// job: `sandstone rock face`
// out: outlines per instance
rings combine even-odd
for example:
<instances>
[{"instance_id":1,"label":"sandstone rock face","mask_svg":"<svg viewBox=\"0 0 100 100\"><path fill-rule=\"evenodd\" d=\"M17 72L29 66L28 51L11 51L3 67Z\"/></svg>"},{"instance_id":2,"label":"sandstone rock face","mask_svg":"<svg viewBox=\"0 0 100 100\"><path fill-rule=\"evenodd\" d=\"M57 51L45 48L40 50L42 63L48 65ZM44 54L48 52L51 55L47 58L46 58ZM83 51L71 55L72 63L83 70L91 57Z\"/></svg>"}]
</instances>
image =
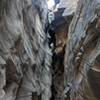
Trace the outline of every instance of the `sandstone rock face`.
<instances>
[{"instance_id":1,"label":"sandstone rock face","mask_svg":"<svg viewBox=\"0 0 100 100\"><path fill-rule=\"evenodd\" d=\"M69 31L67 44L65 58L65 94L70 97L68 98L71 100L99 100L100 98L100 93L97 91L100 91L100 86L98 82L99 82L100 74L99 72L100 68L99 55L100 57L100 28L98 22L99 24L100 16L100 1L98 0L79 0L78 6L73 19L70 26Z\"/></svg>"},{"instance_id":2,"label":"sandstone rock face","mask_svg":"<svg viewBox=\"0 0 100 100\"><path fill-rule=\"evenodd\" d=\"M1 0L0 3L0 100L39 100L50 100L51 94L51 89L50 91L51 83L51 78L52 80L50 67L51 65L51 51L48 46L48 44L47 33L43 30L45 30L45 26L47 22L47 5L45 0Z\"/></svg>"},{"instance_id":3,"label":"sandstone rock face","mask_svg":"<svg viewBox=\"0 0 100 100\"><path fill-rule=\"evenodd\" d=\"M100 83L99 85L100 77L100 0L80 0L76 0L72 3L70 2L74 0L67 0L67 5L69 5L68 9L65 10L64 15L66 22L60 26L56 30L52 37L48 36L50 35L47 31L46 27L48 23L47 13L48 13L46 0L0 0L0 100L100 100ZM49 38L53 38L54 46L51 51L52 44L50 44ZM62 3L66 1L62 0ZM69 20L69 19L71 20L71 25ZM66 3L64 6L66 7Z\"/></svg>"}]
</instances>

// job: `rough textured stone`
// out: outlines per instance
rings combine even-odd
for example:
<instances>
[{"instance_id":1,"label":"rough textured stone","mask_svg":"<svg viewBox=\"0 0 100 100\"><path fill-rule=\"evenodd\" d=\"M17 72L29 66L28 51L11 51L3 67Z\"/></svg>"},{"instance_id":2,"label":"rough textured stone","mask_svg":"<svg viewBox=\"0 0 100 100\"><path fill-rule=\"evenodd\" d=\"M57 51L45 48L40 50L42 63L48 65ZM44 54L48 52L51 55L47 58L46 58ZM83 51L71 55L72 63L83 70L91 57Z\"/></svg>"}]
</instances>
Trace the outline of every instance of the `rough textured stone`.
<instances>
[{"instance_id":1,"label":"rough textured stone","mask_svg":"<svg viewBox=\"0 0 100 100\"><path fill-rule=\"evenodd\" d=\"M33 94L37 94L35 96L38 98L41 94L41 100L50 100L51 94L51 89L50 91L51 83L51 78L52 80L50 67L51 65L51 51L48 46L47 32L46 34L45 29L45 28L47 21L47 5L45 0L1 0L0 3L0 92L1 94L4 88L5 94L5 96L1 99L6 100L33 100L34 96ZM4 70L5 68L6 72Z\"/></svg>"},{"instance_id":2,"label":"rough textured stone","mask_svg":"<svg viewBox=\"0 0 100 100\"><path fill-rule=\"evenodd\" d=\"M77 0L74 0L74 4L70 4L68 8L72 7L72 10L68 10L67 16L64 16L67 23L60 26L56 29L55 34L53 34L51 38L54 43L54 50L51 50L52 44L48 43L50 35L45 31L47 31L46 27L48 23L47 14L48 12L47 7L46 0L0 0L0 100L100 100L100 86L99 82L100 78L100 24L100 0L79 0L77 7ZM73 17L70 27L69 25L70 23L69 19ZM67 0L70 2L72 0ZM53 58L52 56L53 53Z\"/></svg>"},{"instance_id":3,"label":"rough textured stone","mask_svg":"<svg viewBox=\"0 0 100 100\"><path fill-rule=\"evenodd\" d=\"M69 30L68 38L65 57L65 90L65 94L68 93L67 96L69 95L70 96L70 100L99 100L98 96L95 94L100 92L95 92L93 91L98 91L100 89L98 85L98 90L95 87L95 86L98 82L99 78L98 68L96 66L98 65L94 62L96 62L98 58L99 60L98 56L100 56L100 29L98 25L100 18L100 14L99 16L100 10L100 1L98 0L79 0L78 7L71 24ZM92 81L92 79L95 80L95 82ZM100 65L100 63L98 63L99 67ZM95 68L95 73L94 71ZM94 76L94 79L93 78Z\"/></svg>"}]
</instances>

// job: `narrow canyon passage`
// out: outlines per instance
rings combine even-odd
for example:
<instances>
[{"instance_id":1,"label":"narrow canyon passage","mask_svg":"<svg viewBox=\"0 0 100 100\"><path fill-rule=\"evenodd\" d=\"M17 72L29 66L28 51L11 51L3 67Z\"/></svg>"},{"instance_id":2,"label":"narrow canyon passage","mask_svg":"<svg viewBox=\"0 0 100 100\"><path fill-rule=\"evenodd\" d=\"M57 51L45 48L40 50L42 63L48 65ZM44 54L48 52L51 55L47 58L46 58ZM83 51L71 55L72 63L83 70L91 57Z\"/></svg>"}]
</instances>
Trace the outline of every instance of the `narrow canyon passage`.
<instances>
[{"instance_id":1,"label":"narrow canyon passage","mask_svg":"<svg viewBox=\"0 0 100 100\"><path fill-rule=\"evenodd\" d=\"M0 0L0 100L100 100L100 82L99 84L100 78L100 0Z\"/></svg>"}]
</instances>

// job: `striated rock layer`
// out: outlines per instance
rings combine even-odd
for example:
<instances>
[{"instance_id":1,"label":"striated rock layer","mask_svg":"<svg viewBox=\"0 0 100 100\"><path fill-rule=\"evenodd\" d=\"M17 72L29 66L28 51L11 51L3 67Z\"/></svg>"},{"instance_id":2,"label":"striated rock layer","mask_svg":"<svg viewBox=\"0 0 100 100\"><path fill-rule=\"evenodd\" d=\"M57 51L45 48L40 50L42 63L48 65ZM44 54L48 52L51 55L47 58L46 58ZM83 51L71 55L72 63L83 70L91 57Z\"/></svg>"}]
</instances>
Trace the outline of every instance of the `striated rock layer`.
<instances>
[{"instance_id":1,"label":"striated rock layer","mask_svg":"<svg viewBox=\"0 0 100 100\"><path fill-rule=\"evenodd\" d=\"M65 77L64 82L65 80L65 86L64 95L67 96L68 100L100 100L100 86L99 82L100 78L100 56L100 0L79 0L77 10L71 23L69 30L67 45L66 50L64 65L65 65Z\"/></svg>"},{"instance_id":2,"label":"striated rock layer","mask_svg":"<svg viewBox=\"0 0 100 100\"><path fill-rule=\"evenodd\" d=\"M48 43L47 34L44 30L47 22L47 5L45 0L0 0L0 100L50 100L51 94L51 89L50 91L51 83L51 78L52 80L50 67L51 65L51 51L48 46Z\"/></svg>"},{"instance_id":3,"label":"striated rock layer","mask_svg":"<svg viewBox=\"0 0 100 100\"><path fill-rule=\"evenodd\" d=\"M72 3L71 0L66 0L66 3L62 3L66 9L63 14L66 22L57 27L54 32L51 36L45 31L48 31L47 27L48 26L48 20L47 16L48 12L47 7L46 0L0 0L0 100L100 100L100 83L99 85L100 77L100 19L100 0L81 0L77 3L78 0L74 0ZM65 0L62 0L62 2L65 2ZM51 51L50 47L53 48ZM70 7L65 7L66 5Z\"/></svg>"}]
</instances>

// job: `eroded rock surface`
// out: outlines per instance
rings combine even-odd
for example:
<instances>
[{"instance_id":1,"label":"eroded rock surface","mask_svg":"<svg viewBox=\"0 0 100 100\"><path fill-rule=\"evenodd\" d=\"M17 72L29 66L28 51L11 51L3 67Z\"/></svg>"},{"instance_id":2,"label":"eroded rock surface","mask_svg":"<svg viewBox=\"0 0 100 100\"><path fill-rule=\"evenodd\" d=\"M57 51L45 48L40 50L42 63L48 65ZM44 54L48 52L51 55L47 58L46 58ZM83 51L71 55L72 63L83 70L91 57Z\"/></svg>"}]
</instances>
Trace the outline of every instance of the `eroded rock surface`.
<instances>
[{"instance_id":1,"label":"eroded rock surface","mask_svg":"<svg viewBox=\"0 0 100 100\"><path fill-rule=\"evenodd\" d=\"M70 100L98 100L100 99L98 95L100 94L98 91L100 91L99 85L98 85L99 77L99 70L100 64L98 61L100 54L100 28L98 25L100 18L100 1L98 0L79 0L78 6L70 27L69 31L67 44L65 58L65 82L65 94L70 97ZM98 86L98 88L97 90L96 86Z\"/></svg>"},{"instance_id":2,"label":"eroded rock surface","mask_svg":"<svg viewBox=\"0 0 100 100\"><path fill-rule=\"evenodd\" d=\"M0 94L3 94L1 95L0 96L0 100L33 100L34 97L39 98L40 95L40 99L37 100L50 100L51 94L51 89L50 91L51 83L51 72L50 68L51 64L51 51L48 46L48 42L47 35L48 34L44 32L47 21L47 5L45 0L1 0L0 3Z\"/></svg>"},{"instance_id":3,"label":"eroded rock surface","mask_svg":"<svg viewBox=\"0 0 100 100\"><path fill-rule=\"evenodd\" d=\"M48 23L47 13L48 13L47 7L46 0L0 0L0 100L100 100L100 86L99 82L100 78L100 23L100 0L79 0L75 0L71 4L71 0L67 0L67 5L69 5L63 14L65 19L66 19L66 23L64 23L55 30L54 34L50 37L50 32L48 35L46 27ZM50 42L48 38L52 39L53 45ZM69 20L70 17L74 19ZM62 0L63 3L66 0ZM52 46L54 48L51 50ZM71 26L70 24L71 21Z\"/></svg>"}]
</instances>

